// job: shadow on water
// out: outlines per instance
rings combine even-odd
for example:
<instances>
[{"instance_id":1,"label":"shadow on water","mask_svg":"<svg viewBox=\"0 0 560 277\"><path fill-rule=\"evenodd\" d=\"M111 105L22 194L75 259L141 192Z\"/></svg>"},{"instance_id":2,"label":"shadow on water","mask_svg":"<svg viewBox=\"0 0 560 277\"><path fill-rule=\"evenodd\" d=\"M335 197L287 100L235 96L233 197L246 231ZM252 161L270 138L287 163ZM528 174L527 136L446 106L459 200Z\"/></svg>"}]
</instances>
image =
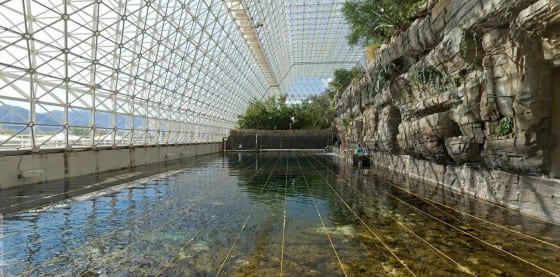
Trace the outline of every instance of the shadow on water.
<instances>
[{"instance_id":1,"label":"shadow on water","mask_svg":"<svg viewBox=\"0 0 560 277\"><path fill-rule=\"evenodd\" d=\"M558 226L525 217L504 208L475 200L443 189L405 180L389 182L370 169L350 168L331 155L293 152L269 153L228 153L227 154L151 176L60 201L39 209L25 210L5 217L2 241L2 267L7 275L145 275L182 276L205 275L261 276L284 274L288 276L342 276L433 275L530 276L553 275L560 272L560 235Z\"/></svg>"}]
</instances>

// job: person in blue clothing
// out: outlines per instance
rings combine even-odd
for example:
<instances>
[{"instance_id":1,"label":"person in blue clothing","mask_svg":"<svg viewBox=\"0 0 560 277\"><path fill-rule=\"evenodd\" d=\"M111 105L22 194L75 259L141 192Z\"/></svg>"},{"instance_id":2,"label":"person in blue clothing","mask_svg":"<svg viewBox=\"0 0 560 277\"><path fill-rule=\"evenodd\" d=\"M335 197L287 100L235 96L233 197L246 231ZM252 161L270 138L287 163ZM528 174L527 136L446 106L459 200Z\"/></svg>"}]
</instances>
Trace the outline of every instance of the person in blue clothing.
<instances>
[{"instance_id":1,"label":"person in blue clothing","mask_svg":"<svg viewBox=\"0 0 560 277\"><path fill-rule=\"evenodd\" d=\"M363 153L363 149L361 144L359 144L361 143L357 144L354 150L355 155L356 154Z\"/></svg>"}]
</instances>

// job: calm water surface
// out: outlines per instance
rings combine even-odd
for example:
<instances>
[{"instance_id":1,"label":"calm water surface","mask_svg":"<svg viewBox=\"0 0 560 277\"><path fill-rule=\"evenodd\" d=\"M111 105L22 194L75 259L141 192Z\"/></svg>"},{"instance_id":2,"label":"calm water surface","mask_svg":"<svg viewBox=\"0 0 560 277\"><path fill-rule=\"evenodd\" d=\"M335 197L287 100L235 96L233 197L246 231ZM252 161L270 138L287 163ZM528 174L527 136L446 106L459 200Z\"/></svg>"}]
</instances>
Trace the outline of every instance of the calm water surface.
<instances>
[{"instance_id":1,"label":"calm water surface","mask_svg":"<svg viewBox=\"0 0 560 277\"><path fill-rule=\"evenodd\" d=\"M377 178L371 169L356 169L339 164L337 159L326 154L298 153L233 153L189 163L183 168L76 197L47 206L4 215L0 250L1 276L117 276L133 275L150 276L206 276L218 275L241 276L427 276L557 276L560 272L560 226L520 215L507 209L461 196L439 188L407 183L408 192L402 189L404 183L393 183Z\"/></svg>"}]
</instances>

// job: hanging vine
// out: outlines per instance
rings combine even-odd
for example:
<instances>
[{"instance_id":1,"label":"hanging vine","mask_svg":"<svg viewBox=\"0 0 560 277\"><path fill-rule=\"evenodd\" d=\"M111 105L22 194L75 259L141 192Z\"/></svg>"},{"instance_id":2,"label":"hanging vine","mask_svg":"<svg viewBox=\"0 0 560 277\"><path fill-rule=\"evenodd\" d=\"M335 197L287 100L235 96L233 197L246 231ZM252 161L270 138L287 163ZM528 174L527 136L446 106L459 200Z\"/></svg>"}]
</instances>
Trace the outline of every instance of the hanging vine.
<instances>
[{"instance_id":1,"label":"hanging vine","mask_svg":"<svg viewBox=\"0 0 560 277\"><path fill-rule=\"evenodd\" d=\"M480 66L481 64L483 55L482 50L482 36L476 32L471 31L461 27L462 33L462 38L460 46L460 53L463 58L467 63L467 69L471 70L476 66Z\"/></svg>"}]
</instances>

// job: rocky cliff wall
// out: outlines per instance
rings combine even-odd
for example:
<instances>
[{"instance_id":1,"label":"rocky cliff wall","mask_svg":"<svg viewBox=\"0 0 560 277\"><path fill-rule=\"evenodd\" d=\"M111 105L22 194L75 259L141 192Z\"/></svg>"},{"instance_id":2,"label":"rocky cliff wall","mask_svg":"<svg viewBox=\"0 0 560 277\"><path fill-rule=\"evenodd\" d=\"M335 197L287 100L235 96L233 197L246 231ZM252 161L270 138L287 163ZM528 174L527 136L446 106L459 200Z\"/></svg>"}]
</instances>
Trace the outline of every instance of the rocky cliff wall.
<instances>
[{"instance_id":1,"label":"rocky cliff wall","mask_svg":"<svg viewBox=\"0 0 560 277\"><path fill-rule=\"evenodd\" d=\"M559 71L560 65L560 0L460 0L445 1L441 0L434 4L426 17L418 19L403 33L378 49L375 59L367 67L366 73L354 80L350 87L335 97L336 125L344 144L349 146L362 142L374 151L409 156L442 164L472 164L519 173L560 175L559 143L560 135L559 119L560 101Z\"/></svg>"}]
</instances>

